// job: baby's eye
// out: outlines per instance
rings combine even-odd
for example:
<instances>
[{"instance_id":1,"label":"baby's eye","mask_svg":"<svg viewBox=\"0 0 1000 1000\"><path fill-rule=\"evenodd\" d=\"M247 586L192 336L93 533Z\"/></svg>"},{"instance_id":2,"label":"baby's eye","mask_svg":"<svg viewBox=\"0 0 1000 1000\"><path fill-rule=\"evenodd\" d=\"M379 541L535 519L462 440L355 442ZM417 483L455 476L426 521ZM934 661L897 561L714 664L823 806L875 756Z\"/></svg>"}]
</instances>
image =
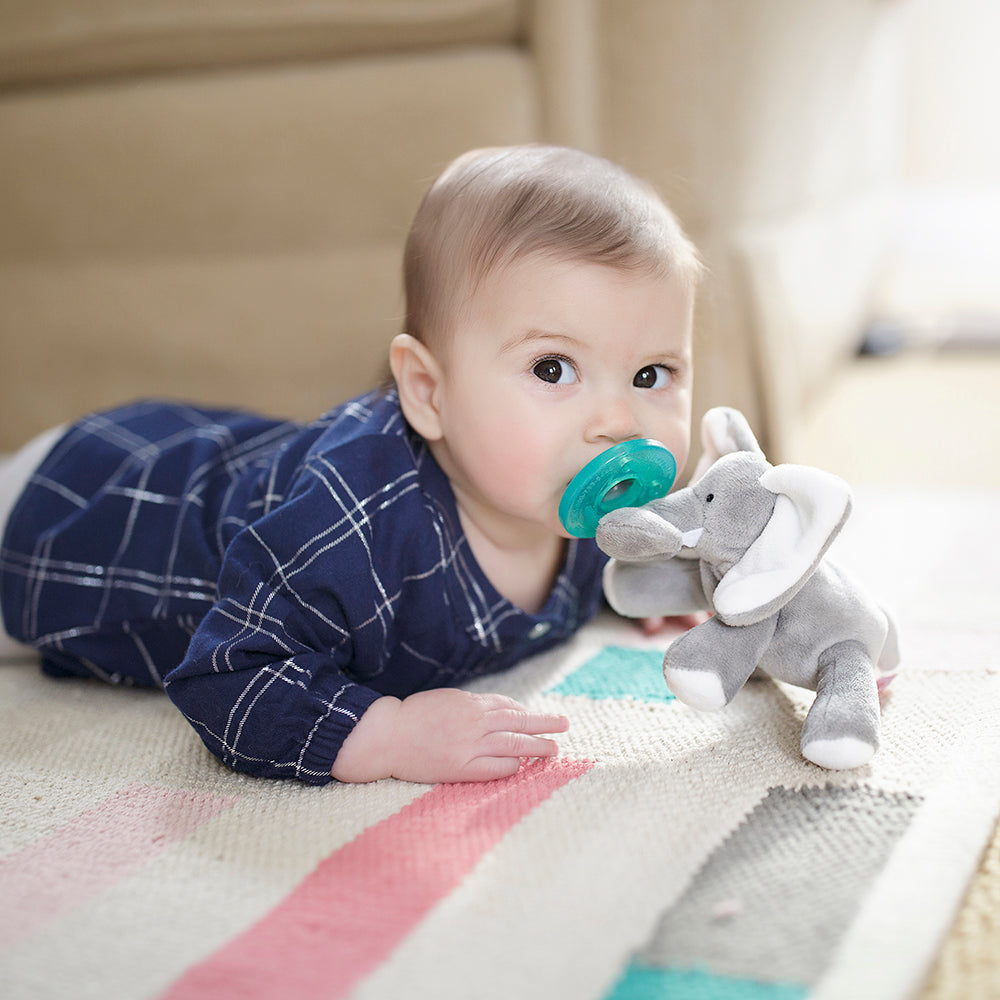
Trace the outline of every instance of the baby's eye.
<instances>
[{"instance_id":1,"label":"baby's eye","mask_svg":"<svg viewBox=\"0 0 1000 1000\"><path fill-rule=\"evenodd\" d=\"M649 365L637 372L633 379L633 386L644 389L648 388L655 389L668 387L673 374L670 369L662 365Z\"/></svg>"},{"instance_id":2,"label":"baby's eye","mask_svg":"<svg viewBox=\"0 0 1000 1000\"><path fill-rule=\"evenodd\" d=\"M571 384L577 381L577 375L571 364L558 358L546 358L537 362L532 369L533 374L542 381L552 384Z\"/></svg>"}]
</instances>

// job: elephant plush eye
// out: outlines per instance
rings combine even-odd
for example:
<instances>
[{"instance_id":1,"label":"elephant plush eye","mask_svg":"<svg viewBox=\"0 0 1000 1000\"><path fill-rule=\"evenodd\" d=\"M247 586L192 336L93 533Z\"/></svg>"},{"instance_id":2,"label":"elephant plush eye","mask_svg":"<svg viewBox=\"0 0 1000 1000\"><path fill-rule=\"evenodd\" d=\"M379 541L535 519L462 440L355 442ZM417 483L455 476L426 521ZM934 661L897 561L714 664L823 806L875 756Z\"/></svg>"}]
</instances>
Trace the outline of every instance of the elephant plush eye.
<instances>
[{"instance_id":1,"label":"elephant plush eye","mask_svg":"<svg viewBox=\"0 0 1000 1000\"><path fill-rule=\"evenodd\" d=\"M709 493L705 498L707 503L711 503L714 499L714 495L713 493Z\"/></svg>"}]
</instances>

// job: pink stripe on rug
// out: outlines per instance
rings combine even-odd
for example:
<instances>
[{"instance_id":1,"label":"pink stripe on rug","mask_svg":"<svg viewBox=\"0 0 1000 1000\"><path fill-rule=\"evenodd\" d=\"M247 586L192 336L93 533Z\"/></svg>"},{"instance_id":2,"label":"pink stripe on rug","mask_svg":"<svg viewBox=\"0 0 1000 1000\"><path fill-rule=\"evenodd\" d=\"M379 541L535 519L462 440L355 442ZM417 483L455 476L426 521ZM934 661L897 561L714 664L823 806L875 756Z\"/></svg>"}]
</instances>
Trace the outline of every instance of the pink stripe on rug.
<instances>
[{"instance_id":1,"label":"pink stripe on rug","mask_svg":"<svg viewBox=\"0 0 1000 1000\"><path fill-rule=\"evenodd\" d=\"M236 799L211 794L159 788L137 783L116 792L102 802L18 851L0 859L0 952L28 938L51 920L70 911L125 878L212 817L231 807Z\"/></svg>"},{"instance_id":2,"label":"pink stripe on rug","mask_svg":"<svg viewBox=\"0 0 1000 1000\"><path fill-rule=\"evenodd\" d=\"M557 760L527 762L514 776L489 783L441 784L367 830L319 864L275 909L237 938L180 978L162 1000L307 1000L341 998L385 959L439 901L446 897L511 828L559 788L591 768L592 762Z\"/></svg>"}]
</instances>

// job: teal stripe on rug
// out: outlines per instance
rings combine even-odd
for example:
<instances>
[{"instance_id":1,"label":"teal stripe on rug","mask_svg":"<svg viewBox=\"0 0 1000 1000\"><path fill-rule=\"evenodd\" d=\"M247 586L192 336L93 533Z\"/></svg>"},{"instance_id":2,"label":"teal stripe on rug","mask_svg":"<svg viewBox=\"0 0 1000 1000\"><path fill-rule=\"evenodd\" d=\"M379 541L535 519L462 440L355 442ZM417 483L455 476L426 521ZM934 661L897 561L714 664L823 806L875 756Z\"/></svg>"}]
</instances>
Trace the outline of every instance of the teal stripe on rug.
<instances>
[{"instance_id":1,"label":"teal stripe on rug","mask_svg":"<svg viewBox=\"0 0 1000 1000\"><path fill-rule=\"evenodd\" d=\"M807 994L807 988L795 984L766 982L718 975L697 969L666 969L636 964L631 964L605 1000L802 1000Z\"/></svg>"},{"instance_id":2,"label":"teal stripe on rug","mask_svg":"<svg viewBox=\"0 0 1000 1000\"><path fill-rule=\"evenodd\" d=\"M608 699L633 699L648 702L666 702L675 700L665 684L662 672L663 650L607 646L545 693L587 697L595 700Z\"/></svg>"}]
</instances>

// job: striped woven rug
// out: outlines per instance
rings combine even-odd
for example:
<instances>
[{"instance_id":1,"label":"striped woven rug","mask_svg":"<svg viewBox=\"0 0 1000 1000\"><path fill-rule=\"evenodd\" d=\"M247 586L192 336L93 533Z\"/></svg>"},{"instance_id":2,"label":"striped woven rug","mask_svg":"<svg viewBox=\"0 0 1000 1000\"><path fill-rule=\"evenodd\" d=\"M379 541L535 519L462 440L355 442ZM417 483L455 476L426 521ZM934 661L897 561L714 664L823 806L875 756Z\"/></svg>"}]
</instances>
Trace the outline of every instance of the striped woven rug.
<instances>
[{"instance_id":1,"label":"striped woven rug","mask_svg":"<svg viewBox=\"0 0 1000 1000\"><path fill-rule=\"evenodd\" d=\"M898 613L906 658L884 704L884 746L871 765L856 772L827 773L800 759L797 735L810 695L768 682L752 683L720 714L700 715L670 697L659 670L667 635L647 640L629 623L601 617L565 647L480 684L571 717L556 760L526 763L515 777L487 784L426 786L394 782L318 788L244 778L218 766L162 695L45 679L30 663L0 665L0 995L9 1000L175 998L368 998L632 1000L639 998L901 998L918 995L964 896L1000 809L1000 691L995 550L960 570L953 560L975 529L997 514L996 496L936 498L952 504L949 553L916 552L913 532L930 515L931 496L900 500L891 493L864 498L842 555Z\"/></svg>"}]
</instances>

